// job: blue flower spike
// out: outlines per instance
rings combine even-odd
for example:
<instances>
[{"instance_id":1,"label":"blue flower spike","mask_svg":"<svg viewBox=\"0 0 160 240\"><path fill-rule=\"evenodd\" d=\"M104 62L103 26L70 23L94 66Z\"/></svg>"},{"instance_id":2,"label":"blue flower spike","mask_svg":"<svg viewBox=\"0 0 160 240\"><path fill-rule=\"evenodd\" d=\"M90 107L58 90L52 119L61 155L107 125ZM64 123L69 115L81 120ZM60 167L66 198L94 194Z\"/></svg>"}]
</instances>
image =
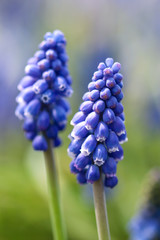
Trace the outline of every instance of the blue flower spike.
<instances>
[{"instance_id":1,"label":"blue flower spike","mask_svg":"<svg viewBox=\"0 0 160 240\"><path fill-rule=\"evenodd\" d=\"M39 46L39 50L29 60L25 69L25 75L18 85L18 89L20 92L16 99L18 103L15 113L18 118L24 121L23 129L25 133L26 138L32 141L32 145L35 150L46 151L48 148L47 142L44 136L52 140L54 147L57 147L62 143L58 137L58 133L66 127L67 120L67 116L70 112L70 106L66 98L71 96L72 92L71 83L71 78L68 69L68 56L66 52L66 40L63 33L57 30L52 33L50 32L45 34L44 39ZM85 120L85 116L82 112L81 119ZM95 98L96 94L93 94L93 98ZM77 122L75 118L75 125Z\"/></svg>"},{"instance_id":2,"label":"blue flower spike","mask_svg":"<svg viewBox=\"0 0 160 240\"><path fill-rule=\"evenodd\" d=\"M123 106L121 102L123 98L123 94L122 90L123 84L123 76L119 71L121 67L120 63L116 62L111 58L107 58L104 63L102 61L98 66L98 70L94 73L91 81L88 85L88 91L83 96L83 101L80 106L78 111L70 122L74 127L71 133L71 142L68 149L68 154L73 160L70 166L72 173L77 174L77 180L79 184L93 183L100 178L100 173L102 173L105 187L114 188L118 183L118 179L116 175L118 162L123 159L123 149L120 145L128 140L124 122L124 117Z\"/></svg>"}]
</instances>

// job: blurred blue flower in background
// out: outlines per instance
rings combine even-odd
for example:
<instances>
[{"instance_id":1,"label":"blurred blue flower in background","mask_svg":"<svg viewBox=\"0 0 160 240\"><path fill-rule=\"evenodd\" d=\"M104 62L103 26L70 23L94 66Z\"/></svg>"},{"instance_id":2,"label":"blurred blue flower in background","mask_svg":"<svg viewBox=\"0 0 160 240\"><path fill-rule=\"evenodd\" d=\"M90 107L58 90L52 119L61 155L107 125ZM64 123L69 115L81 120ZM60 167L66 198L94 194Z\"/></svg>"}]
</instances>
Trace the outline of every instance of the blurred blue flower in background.
<instances>
[{"instance_id":1,"label":"blurred blue flower in background","mask_svg":"<svg viewBox=\"0 0 160 240\"><path fill-rule=\"evenodd\" d=\"M136 216L132 219L129 225L130 236L130 240L156 240L160 239L160 187L160 170L156 169L155 169L150 172L150 173L148 177L147 182L145 182L145 186L146 188L144 192L143 199L143 204L141 204L141 206L140 210Z\"/></svg>"}]
</instances>

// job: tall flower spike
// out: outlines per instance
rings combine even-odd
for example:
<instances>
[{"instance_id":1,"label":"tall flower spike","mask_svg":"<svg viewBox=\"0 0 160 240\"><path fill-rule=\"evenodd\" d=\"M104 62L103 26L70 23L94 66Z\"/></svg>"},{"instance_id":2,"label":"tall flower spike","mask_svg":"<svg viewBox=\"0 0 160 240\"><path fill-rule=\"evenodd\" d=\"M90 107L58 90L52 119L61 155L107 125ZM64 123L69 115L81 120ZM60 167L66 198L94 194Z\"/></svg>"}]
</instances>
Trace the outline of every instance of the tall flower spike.
<instances>
[{"instance_id":1,"label":"tall flower spike","mask_svg":"<svg viewBox=\"0 0 160 240\"><path fill-rule=\"evenodd\" d=\"M123 85L122 81L123 77L119 71L121 67L120 63L114 62L112 58L107 58L105 62L98 65L98 70L93 75L92 80L88 85L88 91L83 96L83 102L80 106L79 111L74 116L71 123L74 127L71 133L71 144L69 145L68 152L70 156L74 158L71 165L70 165L72 173L77 174L77 180L80 184L87 183L93 183L100 178L100 172L102 172L104 176L104 186L112 188L119 182L116 175L118 161L123 159L123 150L120 144L124 143L127 139L126 128L125 130L123 107L121 101L123 97L122 89ZM86 159L86 155L90 161L85 161L85 164L81 165L82 159ZM81 157L79 159L79 152ZM83 182L81 176L83 176Z\"/></svg>"},{"instance_id":2,"label":"tall flower spike","mask_svg":"<svg viewBox=\"0 0 160 240\"><path fill-rule=\"evenodd\" d=\"M67 66L68 58L66 51L66 40L63 33L56 29L53 33L46 33L43 40L39 46L39 50L35 52L34 56L28 60L27 66L25 68L25 75L19 83L18 88L20 92L16 99L18 103L15 113L18 118L24 121L24 125L23 129L25 133L26 138L32 141L32 145L35 150L47 151L48 145L45 136L52 140L54 148L55 147L59 146L61 143L58 137L58 132L64 129L66 125L67 121L67 116L70 111L70 107L69 104L65 98L71 96L72 92L71 84L72 82Z\"/></svg>"},{"instance_id":3,"label":"tall flower spike","mask_svg":"<svg viewBox=\"0 0 160 240\"><path fill-rule=\"evenodd\" d=\"M130 236L130 240L140 240L138 239L151 240L160 239L160 169L156 168L158 169L152 169L147 178L147 181L144 183L145 187L145 193L143 190L142 201L139 207L139 212L134 216L130 222L129 226Z\"/></svg>"}]
</instances>

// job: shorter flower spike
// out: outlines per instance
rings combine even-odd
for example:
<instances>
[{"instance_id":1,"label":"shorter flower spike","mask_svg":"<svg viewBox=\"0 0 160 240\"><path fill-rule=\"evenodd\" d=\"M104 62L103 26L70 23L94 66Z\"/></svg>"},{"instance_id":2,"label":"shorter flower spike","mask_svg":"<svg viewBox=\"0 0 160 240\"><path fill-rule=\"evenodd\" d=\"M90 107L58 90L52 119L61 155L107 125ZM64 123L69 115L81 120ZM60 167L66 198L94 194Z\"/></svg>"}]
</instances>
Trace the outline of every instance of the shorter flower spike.
<instances>
[{"instance_id":1,"label":"shorter flower spike","mask_svg":"<svg viewBox=\"0 0 160 240\"><path fill-rule=\"evenodd\" d=\"M18 118L24 121L23 129L27 139L33 141L33 148L36 150L46 151L48 147L45 137L47 137L53 141L53 146L57 147L61 144L61 140L58 137L58 133L66 127L67 120L67 116L70 112L70 106L65 98L71 96L72 92L71 84L72 82L68 69L68 57L66 51L66 40L63 33L57 29L56 31L45 34L44 39L39 46L39 50L35 52L34 56L28 60L27 66L25 68L25 75L18 85L18 89L20 92L16 99L18 103L15 113Z\"/></svg>"},{"instance_id":2,"label":"shorter flower spike","mask_svg":"<svg viewBox=\"0 0 160 240\"><path fill-rule=\"evenodd\" d=\"M128 140L124 123L125 118L124 117L123 106L121 102L123 98L122 88L123 86L123 76L119 71L121 67L120 63L114 62L112 58L107 58L105 62L98 65L98 70L93 75L92 80L88 85L88 91L83 96L83 101L80 106L78 111L70 122L74 127L71 133L71 142L68 148L68 153L70 157L74 159L71 163L71 172L77 175L77 180L79 184L89 183L93 183L99 179L101 173L103 174L104 184L107 187L112 188L117 185L118 181L116 174L118 161L123 160L123 149L120 144Z\"/></svg>"}]
</instances>

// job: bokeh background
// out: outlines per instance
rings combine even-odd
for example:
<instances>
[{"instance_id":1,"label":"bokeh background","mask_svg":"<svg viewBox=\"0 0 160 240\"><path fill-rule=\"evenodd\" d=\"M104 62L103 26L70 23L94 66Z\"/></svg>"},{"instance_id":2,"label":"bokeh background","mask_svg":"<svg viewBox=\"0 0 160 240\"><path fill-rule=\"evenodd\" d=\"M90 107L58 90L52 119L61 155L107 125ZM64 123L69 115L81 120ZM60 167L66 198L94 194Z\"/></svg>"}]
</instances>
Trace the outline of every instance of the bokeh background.
<instances>
[{"instance_id":1,"label":"bokeh background","mask_svg":"<svg viewBox=\"0 0 160 240\"><path fill-rule=\"evenodd\" d=\"M43 158L43 154L32 151L31 145L24 137L20 128L21 124L13 114L16 106L15 99L18 92L16 87L24 73L24 68L28 58L33 55L42 39L45 32L59 29L64 32L68 42L67 49L70 58L69 66L73 81L74 94L70 101L72 106L72 114L69 120L77 110L84 92L100 60L104 61L106 57L112 56L117 61L121 62L122 68L121 72L124 76L124 89L125 97L123 101L125 107L126 125L129 141L124 146L125 157L118 167L119 184L115 189L106 191L107 203L112 240L125 240L129 239L127 228L128 223L135 212L141 197L141 191L146 173L154 166L159 166L160 158L160 49L160 25L159 21L160 5L159 0L137 0L133 1L121 0L90 0L84 1L66 0L34 0L30 1L12 0L0 0L0 132L0 240L26 240L31 239L48 240L52 239L49 215ZM62 147L55 150L57 160L60 182L62 199L68 234L70 240L96 240L97 238L91 186L79 186L76 182L76 178L69 173L69 158L66 151L69 141L67 137L72 128L68 125L67 130L61 134L64 143Z\"/></svg>"}]
</instances>

